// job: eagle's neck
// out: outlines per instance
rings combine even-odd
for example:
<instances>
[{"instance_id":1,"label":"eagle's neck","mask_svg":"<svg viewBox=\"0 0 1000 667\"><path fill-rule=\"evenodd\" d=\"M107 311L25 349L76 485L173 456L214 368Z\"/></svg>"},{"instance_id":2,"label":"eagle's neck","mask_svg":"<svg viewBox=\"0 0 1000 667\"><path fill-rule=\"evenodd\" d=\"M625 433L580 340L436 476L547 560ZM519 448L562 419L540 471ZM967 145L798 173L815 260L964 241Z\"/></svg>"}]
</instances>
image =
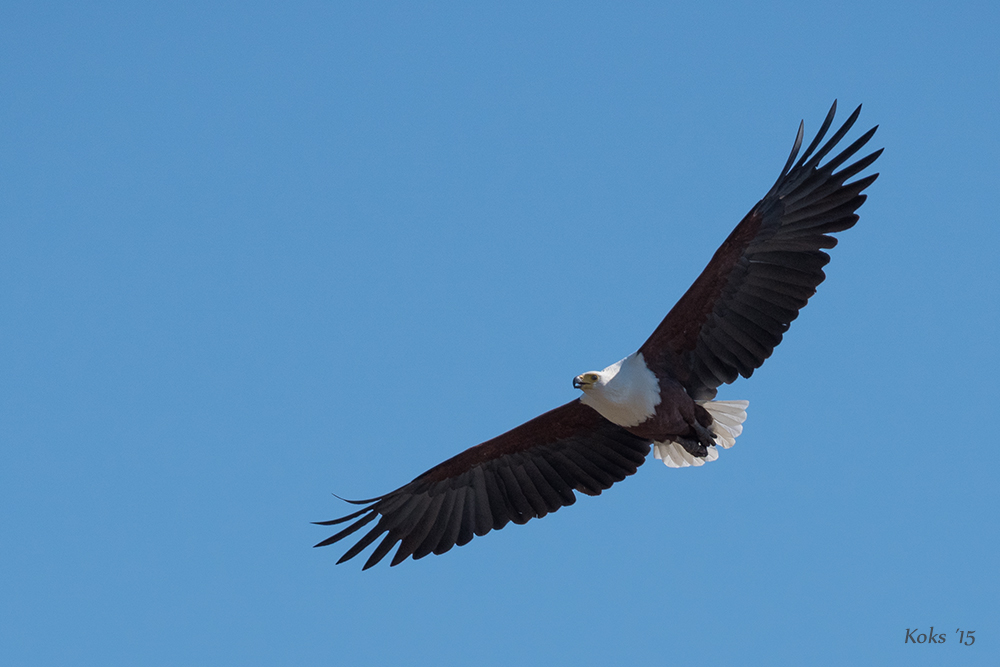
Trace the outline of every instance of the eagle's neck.
<instances>
[{"instance_id":1,"label":"eagle's neck","mask_svg":"<svg viewBox=\"0 0 1000 667\"><path fill-rule=\"evenodd\" d=\"M600 372L601 380L587 389L581 399L582 403L591 407L611 422L623 427L630 427L638 425L654 415L656 407L661 401L658 378L646 365L642 354L637 352L606 368Z\"/></svg>"}]
</instances>

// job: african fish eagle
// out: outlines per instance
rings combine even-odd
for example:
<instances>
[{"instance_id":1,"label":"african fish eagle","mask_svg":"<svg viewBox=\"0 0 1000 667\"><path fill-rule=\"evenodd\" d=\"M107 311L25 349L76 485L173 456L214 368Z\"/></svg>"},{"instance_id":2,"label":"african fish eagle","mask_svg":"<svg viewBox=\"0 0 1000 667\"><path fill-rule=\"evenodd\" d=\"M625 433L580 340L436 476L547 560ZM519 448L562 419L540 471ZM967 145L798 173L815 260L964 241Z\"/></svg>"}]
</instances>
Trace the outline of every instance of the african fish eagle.
<instances>
[{"instance_id":1,"label":"african fish eagle","mask_svg":"<svg viewBox=\"0 0 1000 667\"><path fill-rule=\"evenodd\" d=\"M718 457L718 448L730 448L742 430L747 401L714 401L718 386L749 376L763 364L825 276L822 271L837 240L828 234L849 230L859 219L855 212L867 198L862 192L877 179L877 173L846 183L880 157L880 149L836 171L871 140L877 125L823 165L819 164L844 137L860 115L860 106L822 147L817 149L836 115L835 101L815 138L796 163L804 132L801 123L790 155L775 184L734 229L699 276L638 351L603 369L575 376L572 384L584 392L580 397L439 464L393 492L367 500L349 501L363 509L319 525L351 524L315 546L334 544L377 519L377 523L339 559L338 564L354 557L382 537L362 569L377 564L398 543L391 565L444 552L512 522L522 524L576 502L574 491L594 496L637 471L651 449L669 467L699 466Z\"/></svg>"}]
</instances>

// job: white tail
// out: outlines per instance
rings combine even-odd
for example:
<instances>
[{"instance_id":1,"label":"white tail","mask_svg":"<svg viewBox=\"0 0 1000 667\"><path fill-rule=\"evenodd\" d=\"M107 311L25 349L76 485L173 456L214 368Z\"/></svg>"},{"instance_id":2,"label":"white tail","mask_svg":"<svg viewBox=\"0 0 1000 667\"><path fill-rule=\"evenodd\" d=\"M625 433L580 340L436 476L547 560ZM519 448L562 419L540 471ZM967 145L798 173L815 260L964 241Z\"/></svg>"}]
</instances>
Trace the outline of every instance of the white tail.
<instances>
[{"instance_id":1,"label":"white tail","mask_svg":"<svg viewBox=\"0 0 1000 667\"><path fill-rule=\"evenodd\" d=\"M711 401L699 402L713 418L712 429L715 436L715 445L728 449L734 445L736 439L742 432L742 424L747 416L746 412L749 402L744 400L738 401ZM706 456L702 458L693 456L678 443L673 441L654 443L654 456L670 467L702 466L706 461L715 461L718 457L717 446L708 446Z\"/></svg>"}]
</instances>

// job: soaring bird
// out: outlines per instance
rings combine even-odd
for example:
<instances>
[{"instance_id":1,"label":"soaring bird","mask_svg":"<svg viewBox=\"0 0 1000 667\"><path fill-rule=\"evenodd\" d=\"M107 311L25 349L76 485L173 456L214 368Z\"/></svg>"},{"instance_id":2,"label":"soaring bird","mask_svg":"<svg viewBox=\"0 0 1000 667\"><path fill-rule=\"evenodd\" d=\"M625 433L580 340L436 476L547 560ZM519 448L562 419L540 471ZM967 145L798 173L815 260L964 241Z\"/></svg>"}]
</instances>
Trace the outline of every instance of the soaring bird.
<instances>
[{"instance_id":1,"label":"soaring bird","mask_svg":"<svg viewBox=\"0 0 1000 667\"><path fill-rule=\"evenodd\" d=\"M635 472L651 451L669 467L700 466L719 457L718 448L730 448L742 430L748 401L714 401L719 386L753 374L771 354L825 276L822 270L838 240L829 235L855 226L865 195L861 193L877 179L877 173L847 182L878 159L882 148L837 170L871 140L877 125L824 164L820 164L847 134L860 115L860 105L833 136L817 150L835 118L835 101L815 138L796 162L803 138L804 123L800 123L791 153L775 184L734 229L700 275L638 350L604 369L582 373L573 379L573 386L583 391L581 397L448 459L390 493L366 500L348 501L364 508L320 525L350 524L316 546L330 545L377 521L337 562L347 561L381 538L362 569L376 565L399 543L390 565L448 551L509 523L522 524L576 502L575 492L596 495Z\"/></svg>"}]
</instances>

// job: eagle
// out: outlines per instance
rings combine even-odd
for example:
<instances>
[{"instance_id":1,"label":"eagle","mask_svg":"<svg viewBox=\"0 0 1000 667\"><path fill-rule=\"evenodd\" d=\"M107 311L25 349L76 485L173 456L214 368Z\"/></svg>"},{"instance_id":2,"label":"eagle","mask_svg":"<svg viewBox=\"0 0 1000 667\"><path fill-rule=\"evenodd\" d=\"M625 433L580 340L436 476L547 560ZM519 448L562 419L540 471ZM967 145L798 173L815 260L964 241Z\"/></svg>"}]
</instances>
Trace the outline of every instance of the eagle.
<instances>
[{"instance_id":1,"label":"eagle","mask_svg":"<svg viewBox=\"0 0 1000 667\"><path fill-rule=\"evenodd\" d=\"M446 552L510 523L523 524L576 502L575 492L594 496L636 472L651 451L669 467L699 466L718 458L720 449L730 448L742 431L748 402L714 400L719 386L751 375L771 354L825 276L823 270L838 239L829 235L852 228L858 220L857 210L867 198L862 192L876 180L878 173L847 182L875 162L883 148L840 168L871 140L877 125L823 164L823 159L838 145L860 116L860 105L820 148L837 112L835 100L815 138L796 162L803 139L804 122L800 123L791 153L775 184L734 229L699 276L638 350L606 368L577 375L572 381L582 396L448 459L395 490L375 498L346 501L364 507L341 518L315 523L325 526L349 524L315 547L333 544L378 520L337 562L350 560L381 538L362 568L368 570L399 544L390 564Z\"/></svg>"}]
</instances>

